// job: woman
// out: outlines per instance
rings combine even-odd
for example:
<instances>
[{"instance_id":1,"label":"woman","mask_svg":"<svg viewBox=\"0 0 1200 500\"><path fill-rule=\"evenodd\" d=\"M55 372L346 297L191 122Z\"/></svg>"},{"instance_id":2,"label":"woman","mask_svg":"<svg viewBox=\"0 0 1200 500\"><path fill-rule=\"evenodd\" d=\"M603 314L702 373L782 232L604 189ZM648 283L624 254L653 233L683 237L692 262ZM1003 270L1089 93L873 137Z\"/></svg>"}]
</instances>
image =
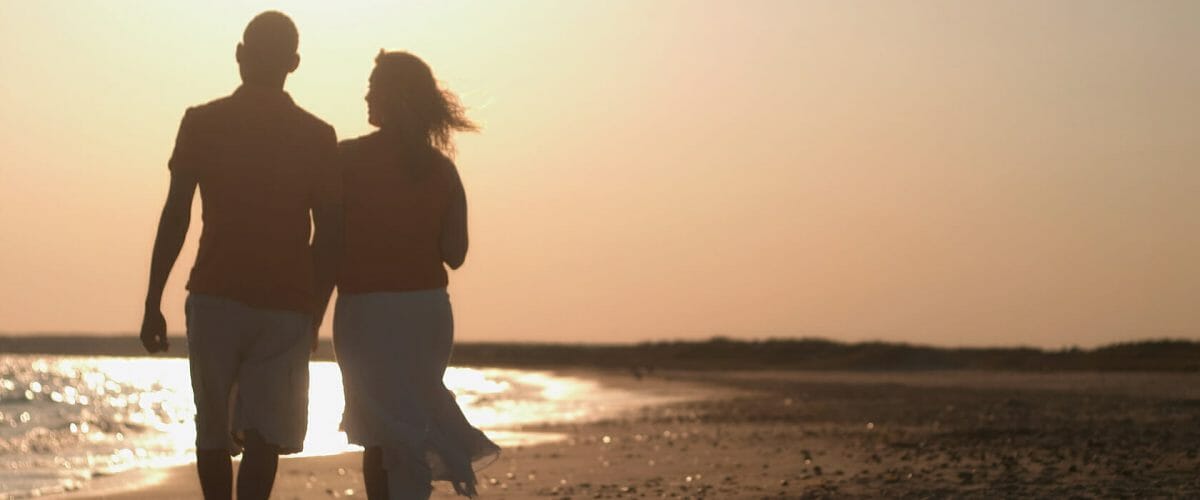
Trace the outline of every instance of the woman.
<instances>
[{"instance_id":1,"label":"woman","mask_svg":"<svg viewBox=\"0 0 1200 500\"><path fill-rule=\"evenodd\" d=\"M432 480L450 480L458 494L475 496L474 463L495 457L500 449L466 421L453 396L441 383L453 342L453 317L447 293L447 266L456 270L464 261L468 244L465 194L455 166L450 159L453 132L477 130L453 93L439 88L428 65L408 52L379 52L367 91L368 120L378 131L340 144L345 194L345 258L340 274L334 324L335 349L343 377L346 405L343 423L350 442L364 446L363 467L368 498L429 498Z\"/></svg>"}]
</instances>

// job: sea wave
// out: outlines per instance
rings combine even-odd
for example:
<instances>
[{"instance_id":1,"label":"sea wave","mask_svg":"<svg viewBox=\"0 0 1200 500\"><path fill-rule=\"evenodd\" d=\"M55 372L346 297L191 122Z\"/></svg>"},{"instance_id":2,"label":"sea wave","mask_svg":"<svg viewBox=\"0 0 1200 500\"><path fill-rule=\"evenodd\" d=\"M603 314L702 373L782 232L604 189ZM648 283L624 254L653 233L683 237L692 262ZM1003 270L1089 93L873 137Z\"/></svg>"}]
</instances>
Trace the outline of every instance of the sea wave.
<instances>
[{"instance_id":1,"label":"sea wave","mask_svg":"<svg viewBox=\"0 0 1200 500\"><path fill-rule=\"evenodd\" d=\"M192 462L194 455L194 407L186 359L18 355L0 355L0 497L15 498L73 490L92 477L142 468L156 468ZM649 402L647 395L604 386L593 380L528 370L452 367L446 372L445 385L455 392L467 418L503 445L543 441L549 436L519 432L522 427L547 423L594 420ZM323 455L355 450L339 429L343 404L340 375L335 362L311 362L309 430L303 455Z\"/></svg>"}]
</instances>

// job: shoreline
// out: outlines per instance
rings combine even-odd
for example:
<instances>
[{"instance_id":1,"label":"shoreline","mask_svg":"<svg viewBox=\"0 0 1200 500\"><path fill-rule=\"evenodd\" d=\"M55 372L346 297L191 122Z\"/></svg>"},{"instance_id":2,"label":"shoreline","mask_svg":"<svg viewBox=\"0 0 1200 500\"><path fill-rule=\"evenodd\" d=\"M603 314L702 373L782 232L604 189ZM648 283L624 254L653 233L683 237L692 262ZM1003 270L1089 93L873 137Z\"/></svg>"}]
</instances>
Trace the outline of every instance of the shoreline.
<instances>
[{"instance_id":1,"label":"shoreline","mask_svg":"<svg viewBox=\"0 0 1200 500\"><path fill-rule=\"evenodd\" d=\"M998 374L986 372L929 373L695 372L660 372L638 380L631 377L608 378L613 384L702 389L701 398L642 408L620 417L585 423L533 426L521 430L561 432L565 441L505 449L498 461L479 473L482 498L825 498L930 497L984 498L1007 497L1185 497L1200 496L1200 429L1193 425L1200 409L1200 374ZM332 456L281 460L275 499L363 498L360 467L353 453ZM68 498L199 498L198 484L190 467L168 469L161 483L116 494L83 489ZM433 498L456 499L447 485L438 483Z\"/></svg>"},{"instance_id":2,"label":"shoreline","mask_svg":"<svg viewBox=\"0 0 1200 500\"><path fill-rule=\"evenodd\" d=\"M621 371L571 368L567 369L530 369L531 372L547 372L556 376L576 378L595 382L607 389L616 389L639 393L645 402L619 410L613 415L577 423L554 423L488 431L489 435L507 436L523 444L502 448L501 458L508 454L572 441L568 428L591 425L645 409L684 402L732 395L734 391L691 382L666 379L640 379ZM318 456L281 456L272 498L306 498L311 495L315 498L364 497L359 451L347 451L335 454ZM186 464L155 468L135 469L79 482L76 489L48 492L39 495L75 500L92 499L190 498L200 499L200 487L193 461ZM493 464L479 473L481 482L486 482L485 473L497 466ZM452 490L446 485L444 493L454 497ZM241 457L234 457L235 481L237 464ZM487 486L481 483L481 491Z\"/></svg>"}]
</instances>

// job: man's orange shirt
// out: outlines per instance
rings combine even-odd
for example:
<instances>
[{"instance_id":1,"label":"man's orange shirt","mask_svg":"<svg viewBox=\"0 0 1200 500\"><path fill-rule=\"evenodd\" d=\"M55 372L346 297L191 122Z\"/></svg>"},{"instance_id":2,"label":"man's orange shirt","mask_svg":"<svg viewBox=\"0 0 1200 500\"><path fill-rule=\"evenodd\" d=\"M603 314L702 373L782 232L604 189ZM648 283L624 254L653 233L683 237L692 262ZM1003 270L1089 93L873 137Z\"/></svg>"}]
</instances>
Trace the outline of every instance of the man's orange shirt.
<instances>
[{"instance_id":1,"label":"man's orange shirt","mask_svg":"<svg viewBox=\"0 0 1200 500\"><path fill-rule=\"evenodd\" d=\"M311 313L314 305L314 273L310 242L310 208L340 202L340 179L336 159L336 136L332 127L295 105L283 90L242 86L232 95L188 110L183 118L169 166L175 175L191 175L198 181L203 209L203 228L197 257L187 287L190 291L232 299L254 307Z\"/></svg>"},{"instance_id":2,"label":"man's orange shirt","mask_svg":"<svg viewBox=\"0 0 1200 500\"><path fill-rule=\"evenodd\" d=\"M455 167L450 160L439 155L427 173L414 179L408 167L400 164L377 133L357 139L343 142L340 152L345 194L345 259L340 271L338 289L341 294L409 291L447 287L448 279L440 248L442 226L453 192L459 183Z\"/></svg>"}]
</instances>

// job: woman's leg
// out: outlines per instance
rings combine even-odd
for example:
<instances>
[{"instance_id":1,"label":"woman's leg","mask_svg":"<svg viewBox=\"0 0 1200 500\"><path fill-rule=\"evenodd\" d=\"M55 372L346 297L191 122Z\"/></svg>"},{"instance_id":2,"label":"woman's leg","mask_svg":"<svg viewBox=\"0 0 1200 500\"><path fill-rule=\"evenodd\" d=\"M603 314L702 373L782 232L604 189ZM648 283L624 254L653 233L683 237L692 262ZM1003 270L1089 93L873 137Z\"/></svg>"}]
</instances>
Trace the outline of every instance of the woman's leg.
<instances>
[{"instance_id":1,"label":"woman's leg","mask_svg":"<svg viewBox=\"0 0 1200 500\"><path fill-rule=\"evenodd\" d=\"M441 294L429 304L429 309L420 330L421 352L418 386L423 405L430 419L440 419L447 395L453 398L442 382L453 350L454 325L452 308L447 297Z\"/></svg>"},{"instance_id":2,"label":"woman's leg","mask_svg":"<svg viewBox=\"0 0 1200 500\"><path fill-rule=\"evenodd\" d=\"M452 311L445 290L427 291L418 305L421 313L412 315L406 329L411 334L415 354L412 365L412 389L411 396L417 400L411 402L427 424L435 425L441 411L446 391L443 380L453 345L453 326ZM424 457L414 457L410 455L404 459L403 491L407 494L406 498L428 498L432 492L432 472Z\"/></svg>"},{"instance_id":3,"label":"woman's leg","mask_svg":"<svg viewBox=\"0 0 1200 500\"><path fill-rule=\"evenodd\" d=\"M388 500L390 492L398 492L401 498L415 500L427 499L432 493L431 479L426 465L399 458L399 463L393 464L394 469L390 474L384 465L385 460L384 456L385 452L382 447L367 447L363 454L363 463L364 479L368 500Z\"/></svg>"},{"instance_id":4,"label":"woman's leg","mask_svg":"<svg viewBox=\"0 0 1200 500\"><path fill-rule=\"evenodd\" d=\"M446 394L441 382L452 343L452 321L448 304L442 291L442 301L409 293L340 297L334 319L334 339L343 376L347 401L346 429L373 446L367 446L363 456L364 485L368 498L385 500L390 496L408 499L425 499L432 494L431 472L421 450L409 448L418 445L429 417L430 389L435 388Z\"/></svg>"},{"instance_id":5,"label":"woman's leg","mask_svg":"<svg viewBox=\"0 0 1200 500\"><path fill-rule=\"evenodd\" d=\"M387 473L383 466L383 453L381 447L367 447L363 453L363 469L364 479L367 496L369 500L388 500L388 488Z\"/></svg>"}]
</instances>

